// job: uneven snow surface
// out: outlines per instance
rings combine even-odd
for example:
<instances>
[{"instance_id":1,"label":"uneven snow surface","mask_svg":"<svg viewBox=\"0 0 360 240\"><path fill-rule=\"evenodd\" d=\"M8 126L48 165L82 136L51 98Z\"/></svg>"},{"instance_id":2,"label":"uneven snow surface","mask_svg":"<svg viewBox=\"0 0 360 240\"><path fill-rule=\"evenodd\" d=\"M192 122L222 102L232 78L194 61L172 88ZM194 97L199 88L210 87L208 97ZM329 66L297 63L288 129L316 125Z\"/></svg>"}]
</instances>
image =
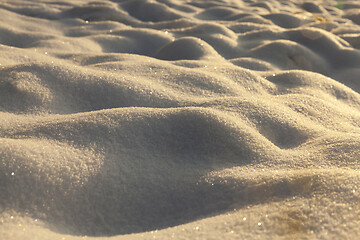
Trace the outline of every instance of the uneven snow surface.
<instances>
[{"instance_id":1,"label":"uneven snow surface","mask_svg":"<svg viewBox=\"0 0 360 240\"><path fill-rule=\"evenodd\" d=\"M1 0L0 5L0 239L79 239L97 237L92 239L226 239L358 239L360 232L360 1L239 0Z\"/></svg>"}]
</instances>

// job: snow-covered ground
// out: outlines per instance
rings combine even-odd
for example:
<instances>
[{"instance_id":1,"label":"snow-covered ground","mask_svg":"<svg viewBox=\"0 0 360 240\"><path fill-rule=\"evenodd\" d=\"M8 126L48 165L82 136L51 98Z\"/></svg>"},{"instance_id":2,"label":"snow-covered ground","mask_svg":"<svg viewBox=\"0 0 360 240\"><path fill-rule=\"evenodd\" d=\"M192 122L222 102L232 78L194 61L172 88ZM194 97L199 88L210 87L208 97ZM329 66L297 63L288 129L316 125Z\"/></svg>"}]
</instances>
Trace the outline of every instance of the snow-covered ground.
<instances>
[{"instance_id":1,"label":"snow-covered ground","mask_svg":"<svg viewBox=\"0 0 360 240\"><path fill-rule=\"evenodd\" d=\"M82 239L86 236L96 239L233 239L356 239L360 234L360 1L241 0L1 0L0 8L0 239Z\"/></svg>"}]
</instances>

